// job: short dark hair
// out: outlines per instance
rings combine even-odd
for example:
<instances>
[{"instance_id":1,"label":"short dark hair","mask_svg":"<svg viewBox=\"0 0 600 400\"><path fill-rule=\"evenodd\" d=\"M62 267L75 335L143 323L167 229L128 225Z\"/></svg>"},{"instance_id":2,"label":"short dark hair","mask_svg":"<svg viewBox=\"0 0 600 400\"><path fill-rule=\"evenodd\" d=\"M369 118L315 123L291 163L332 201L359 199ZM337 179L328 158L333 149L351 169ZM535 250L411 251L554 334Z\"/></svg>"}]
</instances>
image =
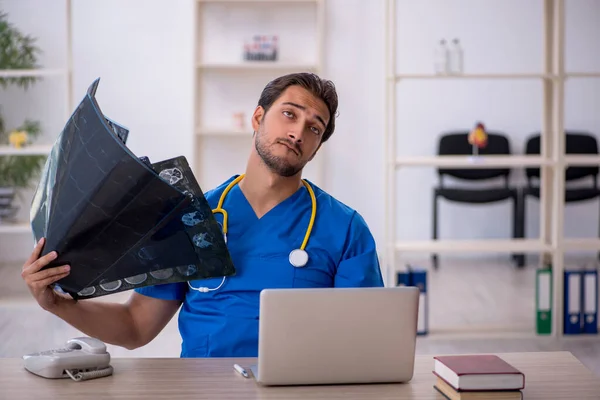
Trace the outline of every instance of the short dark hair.
<instances>
[{"instance_id":1,"label":"short dark hair","mask_svg":"<svg viewBox=\"0 0 600 400\"><path fill-rule=\"evenodd\" d=\"M338 96L334 85L332 81L321 78L313 73L302 72L288 74L274 79L267 84L263 90L258 101L258 105L264 109L266 113L275 101L289 86L298 85L309 91L315 96L321 99L327 106L330 116L329 121L323 134L321 143L326 142L331 136L335 129L335 121L338 105Z\"/></svg>"}]
</instances>

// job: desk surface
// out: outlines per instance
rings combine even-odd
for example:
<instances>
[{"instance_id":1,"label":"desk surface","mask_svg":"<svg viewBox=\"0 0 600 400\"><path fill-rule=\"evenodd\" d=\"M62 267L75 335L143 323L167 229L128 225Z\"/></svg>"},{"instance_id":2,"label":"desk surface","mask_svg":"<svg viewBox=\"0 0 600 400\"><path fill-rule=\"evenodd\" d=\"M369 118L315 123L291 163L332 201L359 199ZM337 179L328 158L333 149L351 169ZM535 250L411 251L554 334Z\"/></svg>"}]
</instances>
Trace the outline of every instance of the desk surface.
<instances>
[{"instance_id":1,"label":"desk surface","mask_svg":"<svg viewBox=\"0 0 600 400\"><path fill-rule=\"evenodd\" d=\"M327 386L260 387L251 379L244 378L232 369L235 362L245 367L255 363L255 359L220 359L114 358L111 362L114 368L113 376L78 382L67 379L50 380L33 375L24 369L21 359L0 359L0 399L43 399L47 398L64 400L89 398L100 399L195 399L277 399L281 400L298 399L306 400L316 398L339 399L391 399L395 400L414 399L445 399L432 388L436 377L432 374L433 360L432 356L417 355L415 363L415 375L409 384L387 384ZM526 381L523 397L528 400L541 399L599 399L600 379L584 366L569 352L534 353L505 353L499 355L524 373Z\"/></svg>"}]
</instances>

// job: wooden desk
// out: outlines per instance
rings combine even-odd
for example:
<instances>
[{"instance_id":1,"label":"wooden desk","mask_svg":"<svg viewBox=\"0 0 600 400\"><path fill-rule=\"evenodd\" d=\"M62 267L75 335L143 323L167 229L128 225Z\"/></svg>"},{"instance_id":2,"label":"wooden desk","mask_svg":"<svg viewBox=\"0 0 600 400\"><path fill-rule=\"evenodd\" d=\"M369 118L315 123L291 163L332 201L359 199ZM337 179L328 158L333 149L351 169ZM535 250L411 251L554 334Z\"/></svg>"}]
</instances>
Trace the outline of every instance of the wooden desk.
<instances>
[{"instance_id":1,"label":"wooden desk","mask_svg":"<svg viewBox=\"0 0 600 400\"><path fill-rule=\"evenodd\" d=\"M114 358L111 363L115 369L113 376L86 381L76 382L69 379L51 380L35 376L24 369L21 359L0 359L0 399L78 399L168 399L277 399L281 400L298 399L391 399L395 400L414 399L445 399L433 389L435 377L432 373L433 357L418 355L416 359L414 379L408 384L389 384L322 386L260 387L251 379L246 379L233 370L235 361L245 367L255 363L255 359L182 359ZM508 353L499 355L525 373L526 387L523 394L525 400L576 399L600 399L600 379L584 366L570 352L552 352L548 353Z\"/></svg>"}]
</instances>

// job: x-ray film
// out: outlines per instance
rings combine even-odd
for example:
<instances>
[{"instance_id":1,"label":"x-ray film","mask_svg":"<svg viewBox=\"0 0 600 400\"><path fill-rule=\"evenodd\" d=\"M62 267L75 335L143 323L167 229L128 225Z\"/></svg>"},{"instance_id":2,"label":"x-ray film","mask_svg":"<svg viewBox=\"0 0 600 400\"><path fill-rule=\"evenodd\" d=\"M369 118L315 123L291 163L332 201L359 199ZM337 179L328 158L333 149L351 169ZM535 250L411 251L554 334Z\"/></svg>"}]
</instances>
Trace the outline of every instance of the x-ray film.
<instances>
[{"instance_id":1,"label":"x-ray film","mask_svg":"<svg viewBox=\"0 0 600 400\"><path fill-rule=\"evenodd\" d=\"M53 147L45 166L32 203L30 217L35 241L46 237L43 255L55 250L59 257L45 268L67 264L71 265L70 275L57 282L61 289L75 298L91 298L144 286L234 275L235 271L220 228L185 158L180 157L151 164L147 157L138 158L126 146L129 130L104 116L95 100L96 80L69 120Z\"/></svg>"}]
</instances>

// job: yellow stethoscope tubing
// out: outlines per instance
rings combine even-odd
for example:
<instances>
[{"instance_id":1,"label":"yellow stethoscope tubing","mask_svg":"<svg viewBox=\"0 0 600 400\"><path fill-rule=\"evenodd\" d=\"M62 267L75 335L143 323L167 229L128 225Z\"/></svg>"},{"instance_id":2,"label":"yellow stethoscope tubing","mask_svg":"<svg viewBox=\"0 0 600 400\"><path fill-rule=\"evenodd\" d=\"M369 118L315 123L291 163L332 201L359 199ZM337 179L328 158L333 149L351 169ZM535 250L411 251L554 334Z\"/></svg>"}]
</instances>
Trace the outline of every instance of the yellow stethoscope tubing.
<instances>
[{"instance_id":1,"label":"yellow stethoscope tubing","mask_svg":"<svg viewBox=\"0 0 600 400\"><path fill-rule=\"evenodd\" d=\"M219 201L216 208L212 210L212 214L220 213L223 215L223 219L222 228L224 236L225 242L227 242L228 215L225 209L222 208L226 196L231 189L232 188L244 178L244 173L232 181L225 189L220 197Z\"/></svg>"},{"instance_id":2,"label":"yellow stethoscope tubing","mask_svg":"<svg viewBox=\"0 0 600 400\"><path fill-rule=\"evenodd\" d=\"M242 174L232 181L225 189L221 195L216 208L212 210L213 214L220 213L223 215L223 221L222 228L225 240L227 242L228 219L228 215L225 209L223 209L223 203L229 191L244 178L245 174ZM302 243L300 249L304 251L306 247L313 228L317 209L316 198L313 190L306 180L302 180L302 182L308 191L311 198L312 209L311 210L311 215L307 229Z\"/></svg>"},{"instance_id":3,"label":"yellow stethoscope tubing","mask_svg":"<svg viewBox=\"0 0 600 400\"><path fill-rule=\"evenodd\" d=\"M308 259L305 249L313 227L316 216L317 209L316 198L312 187L303 179L302 182L308 191L311 198L312 207L310 220L302 243L300 249L293 250L290 254L290 262L295 267L300 267L305 266ZM231 182L222 193L216 208L212 210L212 214L221 213L223 216L223 221L222 228L225 242L227 243L227 239L228 215L226 211L223 207L223 204L226 196L231 189L233 187L242 180L245 174L242 174ZM218 290L224 284L226 276L224 276L220 284L215 288L202 287L196 288L188 281L188 286L192 289L199 292L205 293ZM299 250L301 260L299 261L292 255Z\"/></svg>"}]
</instances>

